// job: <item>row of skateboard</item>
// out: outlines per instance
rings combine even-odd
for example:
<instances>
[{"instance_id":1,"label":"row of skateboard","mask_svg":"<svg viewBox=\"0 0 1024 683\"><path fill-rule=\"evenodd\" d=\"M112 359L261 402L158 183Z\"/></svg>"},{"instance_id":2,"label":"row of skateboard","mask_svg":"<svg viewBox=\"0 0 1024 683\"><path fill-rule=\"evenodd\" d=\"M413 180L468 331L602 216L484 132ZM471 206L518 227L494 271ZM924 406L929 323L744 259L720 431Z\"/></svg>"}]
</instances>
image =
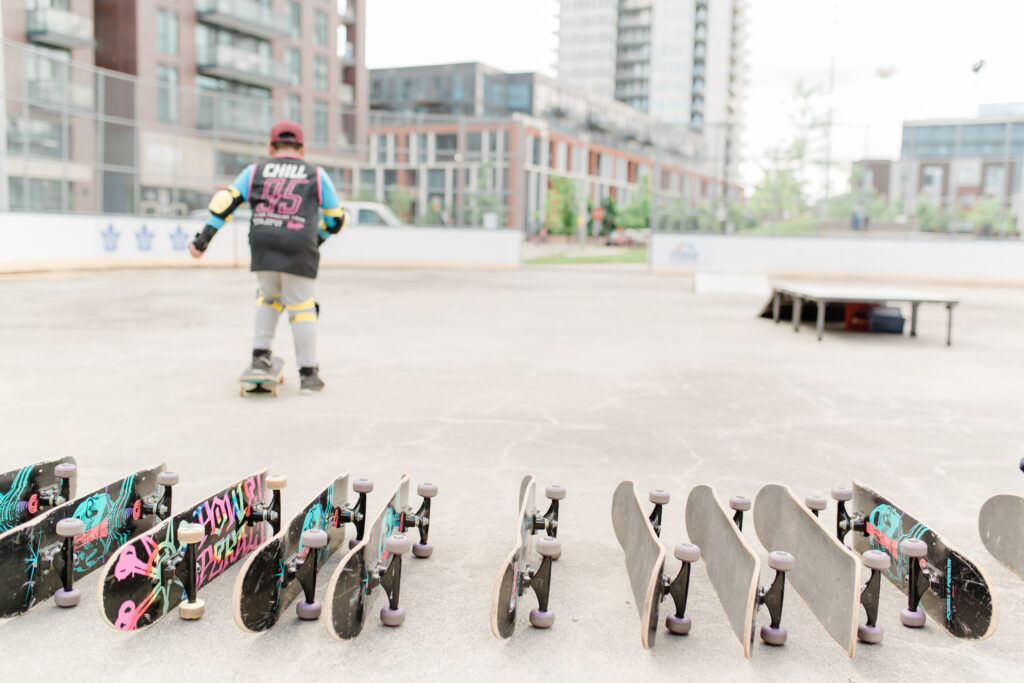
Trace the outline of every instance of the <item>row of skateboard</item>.
<instances>
[{"instance_id":1,"label":"row of skateboard","mask_svg":"<svg viewBox=\"0 0 1024 683\"><path fill-rule=\"evenodd\" d=\"M386 626L400 626L406 614L399 601L403 556L411 550L414 556L427 559L433 551L428 541L431 499L439 492L435 484L423 483L416 488L422 501L415 510L409 502L410 479L404 475L374 517L368 515L367 496L374 484L365 478L352 481L353 502L348 501L349 475L338 476L285 525L280 496L286 479L257 472L172 515L172 492L180 477L160 465L137 472L83 496L76 496L77 468L72 458L31 465L0 475L0 617L22 615L52 597L59 607L75 607L82 599L75 582L96 569L103 569L97 588L97 602L104 621L119 631L147 629L176 608L182 619L199 619L206 609L199 589L241 562L233 597L235 622L245 631L258 632L273 628L293 601L299 619L315 620L326 610L326 627L335 638L346 639L359 635L379 587L388 600L379 615ZM318 573L331 555L345 544L347 524L355 528L346 553L328 583L324 605L316 600ZM418 531L418 543L406 533Z\"/></svg>"}]
</instances>

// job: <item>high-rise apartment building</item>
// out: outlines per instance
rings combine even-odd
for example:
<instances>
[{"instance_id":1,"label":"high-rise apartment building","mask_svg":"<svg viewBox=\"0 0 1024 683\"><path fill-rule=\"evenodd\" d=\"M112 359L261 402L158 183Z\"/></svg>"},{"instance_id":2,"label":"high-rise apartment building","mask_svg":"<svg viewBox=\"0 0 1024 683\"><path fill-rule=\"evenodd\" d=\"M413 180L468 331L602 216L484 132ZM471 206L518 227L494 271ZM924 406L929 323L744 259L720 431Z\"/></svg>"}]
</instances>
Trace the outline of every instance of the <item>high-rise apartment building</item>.
<instances>
[{"instance_id":1,"label":"high-rise apartment building","mask_svg":"<svg viewBox=\"0 0 1024 683\"><path fill-rule=\"evenodd\" d=\"M665 122L684 125L706 133L710 149L719 160L719 173L729 179L738 163L742 113L742 99L745 71L745 0L560 0L558 64L558 77L603 96L612 96Z\"/></svg>"}]
</instances>

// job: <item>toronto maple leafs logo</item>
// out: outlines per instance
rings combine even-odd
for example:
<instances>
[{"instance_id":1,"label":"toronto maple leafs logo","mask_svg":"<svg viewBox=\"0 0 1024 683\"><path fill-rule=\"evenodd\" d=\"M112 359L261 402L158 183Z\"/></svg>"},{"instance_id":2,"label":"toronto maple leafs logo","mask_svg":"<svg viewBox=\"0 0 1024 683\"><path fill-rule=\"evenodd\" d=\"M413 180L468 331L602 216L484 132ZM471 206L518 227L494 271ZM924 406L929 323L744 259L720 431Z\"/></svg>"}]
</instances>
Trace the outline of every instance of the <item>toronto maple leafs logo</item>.
<instances>
[{"instance_id":1,"label":"toronto maple leafs logo","mask_svg":"<svg viewBox=\"0 0 1024 683\"><path fill-rule=\"evenodd\" d=\"M148 230L146 225L144 223L135 235L138 250L143 252L151 250L152 242L154 237L154 233Z\"/></svg>"},{"instance_id":2,"label":"toronto maple leafs logo","mask_svg":"<svg viewBox=\"0 0 1024 683\"><path fill-rule=\"evenodd\" d=\"M172 250L182 252L186 250L188 238L187 234L179 224L174 231L169 234L172 245Z\"/></svg>"},{"instance_id":3,"label":"toronto maple leafs logo","mask_svg":"<svg viewBox=\"0 0 1024 683\"><path fill-rule=\"evenodd\" d=\"M108 252L113 252L117 251L120 232L115 230L113 224L109 224L106 230L100 233L103 243L104 250Z\"/></svg>"}]
</instances>

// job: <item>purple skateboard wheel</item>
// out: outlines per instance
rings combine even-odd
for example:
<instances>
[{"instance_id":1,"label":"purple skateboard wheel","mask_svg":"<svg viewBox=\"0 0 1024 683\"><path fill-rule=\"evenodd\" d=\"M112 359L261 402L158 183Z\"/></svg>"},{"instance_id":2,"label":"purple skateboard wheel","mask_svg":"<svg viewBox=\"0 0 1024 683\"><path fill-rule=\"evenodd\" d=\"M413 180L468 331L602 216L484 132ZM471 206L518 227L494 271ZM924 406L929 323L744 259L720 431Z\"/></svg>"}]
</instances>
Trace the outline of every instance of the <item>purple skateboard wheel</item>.
<instances>
[{"instance_id":1,"label":"purple skateboard wheel","mask_svg":"<svg viewBox=\"0 0 1024 683\"><path fill-rule=\"evenodd\" d=\"M689 617L684 617L680 618L670 614L666 619L666 627L669 632L676 635L684 635L688 634L693 623Z\"/></svg>"},{"instance_id":2,"label":"purple skateboard wheel","mask_svg":"<svg viewBox=\"0 0 1024 683\"><path fill-rule=\"evenodd\" d=\"M70 591L66 591L62 588L56 591L54 598L55 598L55 602L59 607L66 608L74 607L80 602L81 596L79 589L73 587Z\"/></svg>"},{"instance_id":3,"label":"purple skateboard wheel","mask_svg":"<svg viewBox=\"0 0 1024 683\"><path fill-rule=\"evenodd\" d=\"M405 614L405 610L403 607L399 607L393 610L388 607L381 608L380 616L382 623L389 627L398 627L404 622Z\"/></svg>"},{"instance_id":4,"label":"purple skateboard wheel","mask_svg":"<svg viewBox=\"0 0 1024 683\"><path fill-rule=\"evenodd\" d=\"M315 620L320 617L322 610L322 605L319 601L315 601L312 603L307 603L303 601L299 601L296 605L296 613L300 620Z\"/></svg>"},{"instance_id":5,"label":"purple skateboard wheel","mask_svg":"<svg viewBox=\"0 0 1024 683\"><path fill-rule=\"evenodd\" d=\"M900 619L903 625L909 628L921 628L925 625L926 617L924 610L920 608L913 610L905 608L900 610Z\"/></svg>"},{"instance_id":6,"label":"purple skateboard wheel","mask_svg":"<svg viewBox=\"0 0 1024 683\"><path fill-rule=\"evenodd\" d=\"M539 629L545 629L549 628L553 625L555 617L553 611L543 611L536 609L532 609L529 616L531 625Z\"/></svg>"},{"instance_id":7,"label":"purple skateboard wheel","mask_svg":"<svg viewBox=\"0 0 1024 683\"><path fill-rule=\"evenodd\" d=\"M868 644L877 644L882 641L884 633L884 629L879 625L871 626L864 624L858 624L858 640Z\"/></svg>"},{"instance_id":8,"label":"purple skateboard wheel","mask_svg":"<svg viewBox=\"0 0 1024 683\"><path fill-rule=\"evenodd\" d=\"M787 636L787 630L783 627L773 628L769 625L763 625L761 628L761 638L766 644L776 646L782 646L786 642Z\"/></svg>"}]
</instances>

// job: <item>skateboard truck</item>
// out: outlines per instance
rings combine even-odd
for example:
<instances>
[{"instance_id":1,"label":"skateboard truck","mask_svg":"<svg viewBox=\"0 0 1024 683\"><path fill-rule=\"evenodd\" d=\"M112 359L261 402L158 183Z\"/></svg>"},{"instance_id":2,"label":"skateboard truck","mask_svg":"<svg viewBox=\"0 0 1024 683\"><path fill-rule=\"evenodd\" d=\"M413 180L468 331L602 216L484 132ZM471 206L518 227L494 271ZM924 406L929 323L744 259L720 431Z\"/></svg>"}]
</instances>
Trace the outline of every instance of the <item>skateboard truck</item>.
<instances>
[{"instance_id":1,"label":"skateboard truck","mask_svg":"<svg viewBox=\"0 0 1024 683\"><path fill-rule=\"evenodd\" d=\"M675 546L674 555L683 563L675 578L662 574L658 579L661 583L663 593L667 593L673 600L676 614L667 616L665 625L669 632L678 635L688 635L692 625L691 619L685 615L692 564L700 559L701 551L697 545L689 543L680 543ZM670 500L669 492L659 489L654 489L649 492L649 501L655 505L648 518L656 535L660 538L663 508Z\"/></svg>"},{"instance_id":2,"label":"skateboard truck","mask_svg":"<svg viewBox=\"0 0 1024 683\"><path fill-rule=\"evenodd\" d=\"M907 538L900 542L900 553L908 558L908 607L900 611L901 624L910 628L920 628L924 626L926 618L925 611L920 606L920 600L930 587L930 574L923 568L920 559L927 555L928 547L924 541L916 538Z\"/></svg>"},{"instance_id":3,"label":"skateboard truck","mask_svg":"<svg viewBox=\"0 0 1024 683\"><path fill-rule=\"evenodd\" d=\"M382 572L378 566L377 571L371 573L366 591L367 595L377 584L383 588L388 599L388 606L381 609L380 616L382 623L389 627L398 627L404 622L405 614L405 609L399 606L399 600L401 577L402 556L410 551L413 544L412 539L400 532L389 537L385 542L385 551L391 555L386 568Z\"/></svg>"},{"instance_id":4,"label":"skateboard truck","mask_svg":"<svg viewBox=\"0 0 1024 683\"><path fill-rule=\"evenodd\" d=\"M269 506L261 502L254 504L246 513L245 520L247 524L262 522L270 523L273 536L280 532L281 518L281 490L287 485L287 478L283 476L268 476L265 483L272 493L272 499Z\"/></svg>"},{"instance_id":5,"label":"skateboard truck","mask_svg":"<svg viewBox=\"0 0 1024 683\"><path fill-rule=\"evenodd\" d=\"M517 590L517 597L523 595L529 588L533 589L538 601L538 607L530 611L529 619L532 626L541 629L547 629L553 625L555 617L554 612L548 609L549 605L552 563L561 556L561 544L557 536L559 504L565 498L566 492L564 487L557 485L548 485L545 490L545 495L551 502L547 511L542 515L534 514L531 519L529 532L531 536L539 531L546 532L535 539L534 548L542 557L540 565L535 568L527 566Z\"/></svg>"},{"instance_id":6,"label":"skateboard truck","mask_svg":"<svg viewBox=\"0 0 1024 683\"><path fill-rule=\"evenodd\" d=\"M757 606L764 605L768 609L771 624L762 626L760 632L761 638L766 644L776 646L784 645L788 635L786 629L781 626L782 611L784 603L785 573L795 568L796 560L790 553L776 550L769 553L768 566L777 573L771 585L767 587L762 585L758 587ZM733 521L741 532L744 512L749 511L751 507L751 500L743 496L732 496L729 501L730 507L735 511Z\"/></svg>"},{"instance_id":7,"label":"skateboard truck","mask_svg":"<svg viewBox=\"0 0 1024 683\"><path fill-rule=\"evenodd\" d=\"M57 481L52 485L42 488L27 500L18 503L18 512L20 517L29 514L35 515L40 509L45 510L68 502L71 498L70 488L71 480L76 476L77 466L73 463L61 463L55 466L54 471Z\"/></svg>"},{"instance_id":8,"label":"skateboard truck","mask_svg":"<svg viewBox=\"0 0 1024 683\"><path fill-rule=\"evenodd\" d=\"M179 565L184 564L182 581L185 587L186 599L179 606L179 617L186 620L197 620L203 616L205 609L205 602L197 597L198 584L197 548L205 537L205 527L200 524L183 522L180 526L178 532L178 541L185 544L184 555L177 553L166 561L171 565L171 572L162 572L162 576L169 576L176 575Z\"/></svg>"},{"instance_id":9,"label":"skateboard truck","mask_svg":"<svg viewBox=\"0 0 1024 683\"><path fill-rule=\"evenodd\" d=\"M751 507L751 502L749 498L739 495L730 497L729 504L734 511L733 521L742 532L744 512L749 511Z\"/></svg>"},{"instance_id":10,"label":"skateboard truck","mask_svg":"<svg viewBox=\"0 0 1024 683\"><path fill-rule=\"evenodd\" d=\"M363 539L367 507L367 494L373 491L374 485L371 479L359 478L354 481L352 485L353 491L360 495L354 506L346 506L339 511L337 522L335 526L340 528L342 524L351 523L356 527L356 537L349 540L349 549L353 548ZM307 594L307 599L311 598L311 594Z\"/></svg>"},{"instance_id":11,"label":"skateboard truck","mask_svg":"<svg viewBox=\"0 0 1024 683\"><path fill-rule=\"evenodd\" d=\"M415 513L403 512L400 522L400 530L404 531L410 528L418 528L420 540L412 546L413 556L423 559L431 556L433 548L428 541L431 500L438 492L438 485L424 482L417 486L417 495L422 497L421 505ZM557 501L553 501L556 519L557 517Z\"/></svg>"},{"instance_id":12,"label":"skateboard truck","mask_svg":"<svg viewBox=\"0 0 1024 683\"><path fill-rule=\"evenodd\" d=\"M59 570L62 586L54 595L55 602L59 607L68 608L76 606L80 601L81 595L80 590L74 587L74 566L75 562L74 543L75 537L84 532L84 525L83 520L71 517L57 521L56 532L63 540L59 543L54 543L40 552L40 564L48 563Z\"/></svg>"},{"instance_id":13,"label":"skateboard truck","mask_svg":"<svg viewBox=\"0 0 1024 683\"><path fill-rule=\"evenodd\" d=\"M533 534L542 531L552 538L557 538L559 501L563 500L566 494L565 487L558 485L548 485L545 490L545 495L551 502L546 512L542 515L534 514L531 521L530 533ZM552 560L558 560L562 549L559 547L556 554L552 556Z\"/></svg>"},{"instance_id":14,"label":"skateboard truck","mask_svg":"<svg viewBox=\"0 0 1024 683\"><path fill-rule=\"evenodd\" d=\"M139 500L139 509L142 514L153 515L161 521L171 516L172 504L172 488L179 483L180 479L178 473L165 471L157 474L157 484L162 488L159 494ZM125 510L126 516L134 516L134 507Z\"/></svg>"}]
</instances>

